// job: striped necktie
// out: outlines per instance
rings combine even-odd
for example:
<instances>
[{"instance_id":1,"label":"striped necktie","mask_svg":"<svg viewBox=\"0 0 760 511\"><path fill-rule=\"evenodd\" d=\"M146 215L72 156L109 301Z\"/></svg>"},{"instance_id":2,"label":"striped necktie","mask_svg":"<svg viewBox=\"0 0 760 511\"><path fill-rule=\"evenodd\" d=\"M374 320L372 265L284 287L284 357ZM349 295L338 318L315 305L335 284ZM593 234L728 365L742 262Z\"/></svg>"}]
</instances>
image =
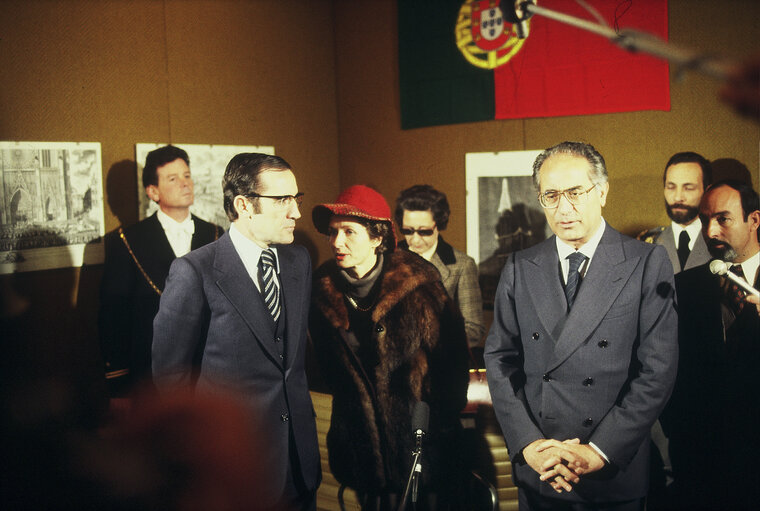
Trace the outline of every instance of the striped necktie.
<instances>
[{"instance_id":1,"label":"striped necktie","mask_svg":"<svg viewBox=\"0 0 760 511\"><path fill-rule=\"evenodd\" d=\"M280 302L280 292L278 287L275 282L276 277L275 273L276 263L276 257L271 249L262 251L259 263L259 268L261 279L261 294L275 322L278 320L281 311Z\"/></svg>"},{"instance_id":2,"label":"striped necktie","mask_svg":"<svg viewBox=\"0 0 760 511\"><path fill-rule=\"evenodd\" d=\"M587 257L578 251L567 256L569 263L569 267L567 283L565 290L568 306L568 310L572 307L577 291L580 279L579 268Z\"/></svg>"}]
</instances>

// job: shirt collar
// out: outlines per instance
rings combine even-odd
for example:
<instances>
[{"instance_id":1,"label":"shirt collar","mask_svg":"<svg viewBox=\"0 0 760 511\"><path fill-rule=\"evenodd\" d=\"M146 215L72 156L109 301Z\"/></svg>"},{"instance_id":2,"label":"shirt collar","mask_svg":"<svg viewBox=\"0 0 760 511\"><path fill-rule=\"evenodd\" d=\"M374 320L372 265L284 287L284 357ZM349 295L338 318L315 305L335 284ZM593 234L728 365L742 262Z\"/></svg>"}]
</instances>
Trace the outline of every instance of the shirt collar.
<instances>
[{"instance_id":1,"label":"shirt collar","mask_svg":"<svg viewBox=\"0 0 760 511\"><path fill-rule=\"evenodd\" d=\"M746 260L742 263L736 263L741 266L746 280L750 285L754 285L754 282L757 276L758 267L760 267L760 251L754 255ZM734 267L734 264L729 265Z\"/></svg>"},{"instance_id":2,"label":"shirt collar","mask_svg":"<svg viewBox=\"0 0 760 511\"><path fill-rule=\"evenodd\" d=\"M589 259L590 262L601 239L605 229L606 223L603 218L601 218L600 225L588 241L577 250ZM557 236L555 235L556 245L560 261L562 261L569 255L577 251L576 249L562 240Z\"/></svg>"},{"instance_id":3,"label":"shirt collar","mask_svg":"<svg viewBox=\"0 0 760 511\"><path fill-rule=\"evenodd\" d=\"M179 223L160 209L157 209L157 218L165 232L174 232L183 231L190 235L194 235L195 226L192 219L192 215L188 213L187 217Z\"/></svg>"},{"instance_id":4,"label":"shirt collar","mask_svg":"<svg viewBox=\"0 0 760 511\"><path fill-rule=\"evenodd\" d=\"M258 268L258 262L264 249L253 241L244 236L234 222L230 225L229 234L234 247L247 267L250 265L254 268ZM274 252L276 261L276 271L280 274L280 263L276 248L272 246L268 248Z\"/></svg>"},{"instance_id":5,"label":"shirt collar","mask_svg":"<svg viewBox=\"0 0 760 511\"><path fill-rule=\"evenodd\" d=\"M675 243L678 247L680 233L685 230L689 236L689 249L692 250L699 236L701 236L702 225L701 220L697 217L693 222L685 227L675 222L671 223Z\"/></svg>"}]
</instances>

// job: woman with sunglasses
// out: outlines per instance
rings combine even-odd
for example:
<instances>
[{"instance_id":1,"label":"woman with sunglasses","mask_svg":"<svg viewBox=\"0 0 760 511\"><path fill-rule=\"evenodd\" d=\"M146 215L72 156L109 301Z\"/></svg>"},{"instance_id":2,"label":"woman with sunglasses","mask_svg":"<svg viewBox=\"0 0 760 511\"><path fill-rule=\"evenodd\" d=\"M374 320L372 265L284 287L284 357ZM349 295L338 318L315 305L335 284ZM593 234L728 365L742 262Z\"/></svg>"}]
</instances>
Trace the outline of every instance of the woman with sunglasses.
<instances>
[{"instance_id":1,"label":"woman with sunglasses","mask_svg":"<svg viewBox=\"0 0 760 511\"><path fill-rule=\"evenodd\" d=\"M328 236L334 258L315 271L310 318L310 334L323 378L333 396L331 425L327 437L330 468L336 479L357 492L363 510L395 510L400 503L411 469L411 454L416 447L411 420L416 404L421 401L429 405L429 425L424 437L420 491L416 509L462 509L462 502L457 500L466 465L462 461L460 411L465 405L468 379L466 342L462 317L447 294L434 267L406 251L397 251L390 208L381 194L365 185L347 187L332 204L317 205L311 214L317 231Z\"/></svg>"},{"instance_id":2,"label":"woman with sunglasses","mask_svg":"<svg viewBox=\"0 0 760 511\"><path fill-rule=\"evenodd\" d=\"M400 248L414 252L433 264L440 273L442 282L448 293L458 306L464 318L469 348L481 348L477 350L482 354L482 339L486 329L483 320L481 291L478 282L478 272L476 264L472 258L448 244L439 233L447 228L450 210L446 195L429 185L416 185L402 191L396 200L395 219L405 239L399 244Z\"/></svg>"}]
</instances>

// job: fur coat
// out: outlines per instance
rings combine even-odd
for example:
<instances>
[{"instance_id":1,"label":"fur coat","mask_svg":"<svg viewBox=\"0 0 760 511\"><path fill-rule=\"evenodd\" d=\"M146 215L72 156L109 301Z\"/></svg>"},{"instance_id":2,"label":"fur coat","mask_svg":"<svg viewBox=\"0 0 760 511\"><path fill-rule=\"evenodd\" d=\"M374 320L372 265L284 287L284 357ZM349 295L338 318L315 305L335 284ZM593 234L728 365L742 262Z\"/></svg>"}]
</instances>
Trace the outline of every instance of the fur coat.
<instances>
[{"instance_id":1,"label":"fur coat","mask_svg":"<svg viewBox=\"0 0 760 511\"><path fill-rule=\"evenodd\" d=\"M460 430L459 413L466 403L468 376L468 356L463 319L444 289L437 269L414 253L397 251L385 255L378 298L371 312L371 339L359 339L362 344L376 350L372 358L378 361L372 378L368 377L363 363L347 341L351 337L347 303L341 290L342 278L334 260L323 264L315 274L310 321L310 332L322 374L333 395L332 419L327 439L330 468L338 481L360 492L402 491L409 473L414 442L411 426L412 409L417 401L426 401L430 407L430 422L423 446L423 484L430 488L445 488L463 467L458 451Z\"/></svg>"}]
</instances>

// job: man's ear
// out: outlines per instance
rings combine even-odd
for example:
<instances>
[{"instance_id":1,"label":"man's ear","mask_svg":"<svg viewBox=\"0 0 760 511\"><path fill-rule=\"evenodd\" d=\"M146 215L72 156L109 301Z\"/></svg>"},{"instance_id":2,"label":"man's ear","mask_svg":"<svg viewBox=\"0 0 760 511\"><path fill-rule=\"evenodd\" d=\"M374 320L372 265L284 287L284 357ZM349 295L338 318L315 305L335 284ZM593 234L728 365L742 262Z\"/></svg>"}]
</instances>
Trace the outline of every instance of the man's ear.
<instances>
[{"instance_id":1,"label":"man's ear","mask_svg":"<svg viewBox=\"0 0 760 511\"><path fill-rule=\"evenodd\" d=\"M245 216L249 217L253 214L253 210L252 203L242 195L237 195L233 200L233 206L239 217Z\"/></svg>"},{"instance_id":2,"label":"man's ear","mask_svg":"<svg viewBox=\"0 0 760 511\"><path fill-rule=\"evenodd\" d=\"M152 200L157 203L159 203L160 197L159 190L158 192L158 187L155 185L149 185L149 186L145 188L146 193L148 197Z\"/></svg>"},{"instance_id":3,"label":"man's ear","mask_svg":"<svg viewBox=\"0 0 760 511\"><path fill-rule=\"evenodd\" d=\"M599 190L600 198L600 203L602 207L605 206L608 193L609 189L609 184L610 183L606 182L598 185L597 186Z\"/></svg>"},{"instance_id":4,"label":"man's ear","mask_svg":"<svg viewBox=\"0 0 760 511\"><path fill-rule=\"evenodd\" d=\"M757 231L760 227L760 211L756 210L748 215L747 221L750 225L750 230Z\"/></svg>"}]
</instances>

